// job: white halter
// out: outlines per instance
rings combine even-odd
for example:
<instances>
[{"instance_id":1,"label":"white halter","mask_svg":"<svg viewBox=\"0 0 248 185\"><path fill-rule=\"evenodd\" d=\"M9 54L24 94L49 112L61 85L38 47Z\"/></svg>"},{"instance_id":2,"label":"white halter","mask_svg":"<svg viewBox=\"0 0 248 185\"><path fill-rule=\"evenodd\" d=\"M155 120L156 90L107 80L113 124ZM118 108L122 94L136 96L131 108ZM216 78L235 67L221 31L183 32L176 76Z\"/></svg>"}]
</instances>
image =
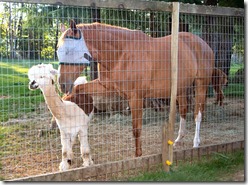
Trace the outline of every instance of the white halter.
<instances>
[{"instance_id":1,"label":"white halter","mask_svg":"<svg viewBox=\"0 0 248 185\"><path fill-rule=\"evenodd\" d=\"M59 64L68 64L79 65L81 64L86 65L88 64L89 65L92 58L87 46L86 45L86 44L82 33L80 29L80 37L78 38L70 37L66 37L64 38L64 42L57 50L57 54L59 62Z\"/></svg>"}]
</instances>

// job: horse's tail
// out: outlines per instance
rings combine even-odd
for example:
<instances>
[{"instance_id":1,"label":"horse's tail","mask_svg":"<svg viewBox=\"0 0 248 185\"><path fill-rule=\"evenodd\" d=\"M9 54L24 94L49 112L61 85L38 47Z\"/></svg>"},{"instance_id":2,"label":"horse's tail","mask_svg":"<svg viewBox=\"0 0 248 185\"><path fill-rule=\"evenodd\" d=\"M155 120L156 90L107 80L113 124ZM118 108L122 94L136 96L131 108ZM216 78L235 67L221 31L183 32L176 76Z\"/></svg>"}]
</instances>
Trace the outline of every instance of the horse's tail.
<instances>
[{"instance_id":1,"label":"horse's tail","mask_svg":"<svg viewBox=\"0 0 248 185\"><path fill-rule=\"evenodd\" d=\"M214 89L214 90L216 93L217 98L216 99L216 104L219 104L221 107L223 104L224 94L222 90L222 87L226 85L227 85L228 79L227 81L227 76L222 70L215 68L214 68L212 76L212 85Z\"/></svg>"}]
</instances>

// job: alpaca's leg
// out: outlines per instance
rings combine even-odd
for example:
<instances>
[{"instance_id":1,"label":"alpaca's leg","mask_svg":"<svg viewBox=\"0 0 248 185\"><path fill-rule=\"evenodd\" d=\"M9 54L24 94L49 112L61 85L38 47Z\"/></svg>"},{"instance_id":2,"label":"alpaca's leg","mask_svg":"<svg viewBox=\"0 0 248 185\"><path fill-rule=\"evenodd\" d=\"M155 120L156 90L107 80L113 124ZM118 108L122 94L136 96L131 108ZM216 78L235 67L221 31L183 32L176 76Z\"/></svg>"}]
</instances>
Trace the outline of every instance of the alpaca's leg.
<instances>
[{"instance_id":1,"label":"alpaca's leg","mask_svg":"<svg viewBox=\"0 0 248 185\"><path fill-rule=\"evenodd\" d=\"M71 165L73 157L73 154L72 147L75 140L75 139L72 138L70 134L66 134L62 132L61 131L61 136L62 152L62 160L59 167L60 171L64 171L69 169Z\"/></svg>"},{"instance_id":2,"label":"alpaca's leg","mask_svg":"<svg viewBox=\"0 0 248 185\"><path fill-rule=\"evenodd\" d=\"M83 166L85 167L89 166L93 164L93 162L92 158L90 154L90 149L88 141L88 130L87 126L84 126L84 128L80 130L78 137L79 137L80 143L80 148L81 154L83 161Z\"/></svg>"}]
</instances>

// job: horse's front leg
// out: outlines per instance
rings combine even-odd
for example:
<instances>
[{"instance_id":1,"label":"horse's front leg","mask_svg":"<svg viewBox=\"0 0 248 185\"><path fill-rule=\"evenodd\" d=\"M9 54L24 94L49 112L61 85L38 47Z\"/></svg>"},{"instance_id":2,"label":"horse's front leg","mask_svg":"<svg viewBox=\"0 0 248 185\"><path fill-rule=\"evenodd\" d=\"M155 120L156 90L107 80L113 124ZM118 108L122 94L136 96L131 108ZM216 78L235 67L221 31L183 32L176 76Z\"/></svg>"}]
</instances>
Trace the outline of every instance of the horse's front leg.
<instances>
[{"instance_id":1,"label":"horse's front leg","mask_svg":"<svg viewBox=\"0 0 248 185\"><path fill-rule=\"evenodd\" d=\"M208 85L209 83L203 80L198 79L194 82L196 82L196 86L195 93L196 91L195 97L196 101L195 102L195 108L194 112L196 128L195 126L195 134L193 142L193 146L194 148L199 146L200 142L200 127L202 120L203 115L204 113L206 98L207 91Z\"/></svg>"},{"instance_id":2,"label":"horse's front leg","mask_svg":"<svg viewBox=\"0 0 248 185\"><path fill-rule=\"evenodd\" d=\"M135 138L136 153L135 156L138 157L142 155L141 139L142 123L142 117L143 99L139 97L137 99L136 96L132 96L131 100L129 100L129 103L132 117L133 133L133 134Z\"/></svg>"},{"instance_id":3,"label":"horse's front leg","mask_svg":"<svg viewBox=\"0 0 248 185\"><path fill-rule=\"evenodd\" d=\"M180 121L179 129L178 133L178 137L176 139L174 143L174 147L177 147L182 144L181 143L182 140L186 134L186 122L187 106L187 98L186 94L182 94L184 95L181 95L177 97L179 105Z\"/></svg>"}]
</instances>

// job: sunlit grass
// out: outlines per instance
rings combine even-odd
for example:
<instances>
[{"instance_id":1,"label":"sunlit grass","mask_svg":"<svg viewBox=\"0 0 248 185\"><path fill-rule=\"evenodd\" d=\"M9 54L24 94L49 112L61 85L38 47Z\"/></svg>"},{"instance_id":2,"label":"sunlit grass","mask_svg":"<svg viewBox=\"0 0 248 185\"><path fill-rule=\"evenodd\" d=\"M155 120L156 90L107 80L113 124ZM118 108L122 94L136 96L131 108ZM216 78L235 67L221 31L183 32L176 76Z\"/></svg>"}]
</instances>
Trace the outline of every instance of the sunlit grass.
<instances>
[{"instance_id":1,"label":"sunlit grass","mask_svg":"<svg viewBox=\"0 0 248 185\"><path fill-rule=\"evenodd\" d=\"M232 64L229 72L230 73L230 77L233 77L238 70L242 68L244 68L244 64Z\"/></svg>"},{"instance_id":2,"label":"sunlit grass","mask_svg":"<svg viewBox=\"0 0 248 185\"><path fill-rule=\"evenodd\" d=\"M27 74L30 67L37 64L41 63L40 61L32 60L9 60L5 59L5 60L0 61L0 108L1 112L0 117L0 122L4 122L10 119L17 118L25 113L34 111L36 106L43 102L44 102L44 98L39 90L35 91L29 91L28 86L29 80ZM49 62L43 61L45 63L51 63Z\"/></svg>"},{"instance_id":3,"label":"sunlit grass","mask_svg":"<svg viewBox=\"0 0 248 185\"><path fill-rule=\"evenodd\" d=\"M187 162L185 163L181 163L177 166L172 167L170 172L164 172L160 166L156 172L152 172L144 173L136 177L128 179L128 181L139 182L139 181L148 182L212 182L231 181L232 176L231 175L236 172L240 170L244 170L244 164L245 160L244 155L244 151L239 151L229 154L221 154L217 153L213 155L210 159L203 159L199 162L195 162L191 163Z\"/></svg>"},{"instance_id":4,"label":"sunlit grass","mask_svg":"<svg viewBox=\"0 0 248 185\"><path fill-rule=\"evenodd\" d=\"M4 69L9 69L14 71L18 73L26 74L28 72L28 68L25 68L19 65L11 63L6 63L0 62L0 66L2 69L6 68Z\"/></svg>"}]
</instances>

